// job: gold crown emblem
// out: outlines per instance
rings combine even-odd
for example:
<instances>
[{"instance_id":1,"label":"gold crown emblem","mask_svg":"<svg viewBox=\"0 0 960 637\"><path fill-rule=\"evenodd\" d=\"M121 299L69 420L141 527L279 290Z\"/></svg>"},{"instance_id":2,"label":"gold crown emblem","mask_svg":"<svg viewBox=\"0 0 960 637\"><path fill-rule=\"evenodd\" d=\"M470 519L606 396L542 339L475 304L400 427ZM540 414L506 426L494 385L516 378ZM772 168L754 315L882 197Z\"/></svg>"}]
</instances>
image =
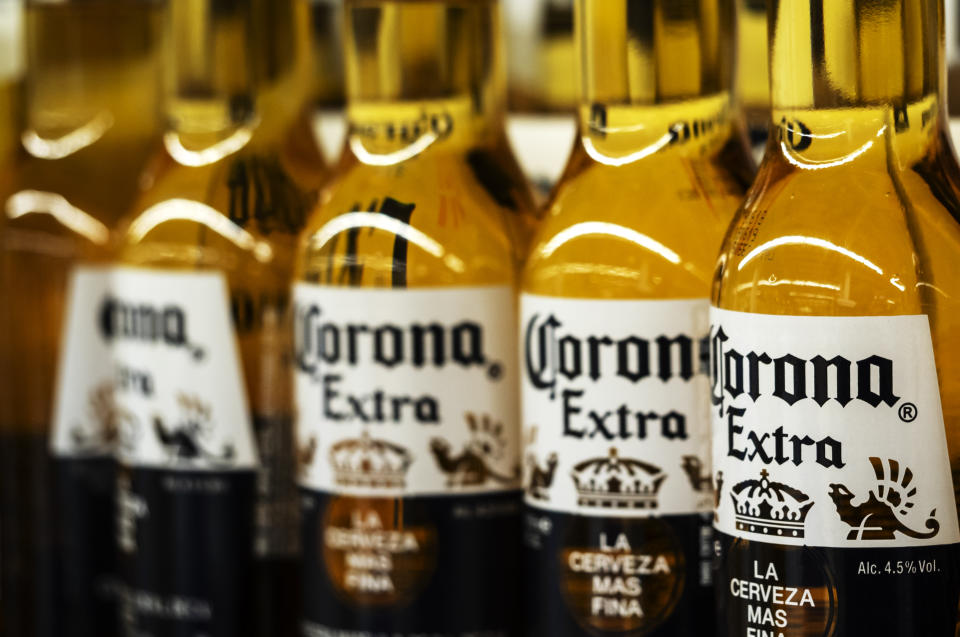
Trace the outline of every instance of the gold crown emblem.
<instances>
[{"instance_id":1,"label":"gold crown emblem","mask_svg":"<svg viewBox=\"0 0 960 637\"><path fill-rule=\"evenodd\" d=\"M731 489L731 495L734 505L737 529L759 534L799 538L803 538L805 521L808 513L814 503L806 494L790 486L769 480L769 473L763 468L759 480L747 480L739 483Z\"/></svg>"},{"instance_id":2,"label":"gold crown emblem","mask_svg":"<svg viewBox=\"0 0 960 637\"><path fill-rule=\"evenodd\" d=\"M578 505L583 506L616 509L656 509L658 505L658 492L666 476L659 467L634 459L620 457L616 448L611 448L607 456L583 461L573 468L572 475L578 494Z\"/></svg>"},{"instance_id":3,"label":"gold crown emblem","mask_svg":"<svg viewBox=\"0 0 960 637\"><path fill-rule=\"evenodd\" d=\"M401 446L385 440L371 438L365 431L360 438L342 440L333 445L330 450L330 460L336 484L343 486L375 488L404 488L407 471L412 463L412 456L408 450Z\"/></svg>"}]
</instances>

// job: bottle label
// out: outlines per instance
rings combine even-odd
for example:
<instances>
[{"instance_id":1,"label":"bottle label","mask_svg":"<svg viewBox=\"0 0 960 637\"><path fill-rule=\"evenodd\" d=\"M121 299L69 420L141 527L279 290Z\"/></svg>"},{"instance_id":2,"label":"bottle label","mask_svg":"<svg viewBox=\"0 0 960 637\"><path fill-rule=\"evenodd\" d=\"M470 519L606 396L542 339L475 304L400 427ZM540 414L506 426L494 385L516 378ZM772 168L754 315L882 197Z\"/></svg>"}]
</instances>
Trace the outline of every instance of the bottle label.
<instances>
[{"instance_id":1,"label":"bottle label","mask_svg":"<svg viewBox=\"0 0 960 637\"><path fill-rule=\"evenodd\" d=\"M119 432L120 422L124 418L115 405L113 387L114 383L110 344L100 325L100 310L110 293L110 272L108 268L96 267L78 267L70 274L62 336L62 344L57 373L57 387L50 446L52 455L59 458L81 458L112 457Z\"/></svg>"},{"instance_id":2,"label":"bottle label","mask_svg":"<svg viewBox=\"0 0 960 637\"><path fill-rule=\"evenodd\" d=\"M257 454L229 308L226 282L220 273L175 272L122 268L114 270L111 293L100 311L101 329L113 349L118 403L129 417L120 426L119 447L120 468L117 535L122 573L125 585L122 616L129 633L162 635L174 629L214 635L240 634L249 618Z\"/></svg>"},{"instance_id":3,"label":"bottle label","mask_svg":"<svg viewBox=\"0 0 960 637\"><path fill-rule=\"evenodd\" d=\"M110 273L109 268L80 266L69 274L56 383L56 393L49 447L53 460L53 491L60 551L57 556L57 598L71 600L54 613L73 634L92 634L108 632L115 626L117 582L114 535L116 466L113 455L124 413L115 405L112 363L109 344L100 329L99 312L101 305L109 295Z\"/></svg>"},{"instance_id":4,"label":"bottle label","mask_svg":"<svg viewBox=\"0 0 960 637\"><path fill-rule=\"evenodd\" d=\"M296 383L299 447L311 455L302 466L301 484L306 488L356 496L392 497L500 491L519 488L518 437L514 384L514 337L511 289L507 288L462 289L451 291L366 291L299 285L295 286L296 317Z\"/></svg>"},{"instance_id":5,"label":"bottle label","mask_svg":"<svg viewBox=\"0 0 960 637\"><path fill-rule=\"evenodd\" d=\"M615 634L684 634L704 631L711 624L693 608L709 611L712 600L710 569L712 490L709 457L708 301L704 299L663 301L569 299L523 294L521 305L521 334L525 504L527 508L524 535L527 588L530 633L577 637L601 632Z\"/></svg>"},{"instance_id":6,"label":"bottle label","mask_svg":"<svg viewBox=\"0 0 960 637\"><path fill-rule=\"evenodd\" d=\"M720 532L718 604L733 635L759 627L801 629L807 634L861 635L877 630L886 635L893 623L912 627L905 634L938 634L955 623L958 583L956 546L960 535L929 323L927 316L853 317L804 317L763 315L712 309L711 372L713 412L713 452L717 489L716 529Z\"/></svg>"},{"instance_id":7,"label":"bottle label","mask_svg":"<svg viewBox=\"0 0 960 637\"><path fill-rule=\"evenodd\" d=\"M513 290L509 286L428 290L368 290L297 284L294 289L295 308L296 390L300 483L303 488L304 630L310 634L364 627L398 634L427 632L452 635L488 629L493 634L510 634L518 602L514 570L519 557L515 538L519 536L519 444L515 372L516 338Z\"/></svg>"},{"instance_id":8,"label":"bottle label","mask_svg":"<svg viewBox=\"0 0 960 637\"><path fill-rule=\"evenodd\" d=\"M714 443L714 459L720 483L716 527L722 532L759 542L828 547L877 547L949 544L960 541L952 480L929 326L927 316L834 318L773 316L714 310L711 336Z\"/></svg>"}]
</instances>

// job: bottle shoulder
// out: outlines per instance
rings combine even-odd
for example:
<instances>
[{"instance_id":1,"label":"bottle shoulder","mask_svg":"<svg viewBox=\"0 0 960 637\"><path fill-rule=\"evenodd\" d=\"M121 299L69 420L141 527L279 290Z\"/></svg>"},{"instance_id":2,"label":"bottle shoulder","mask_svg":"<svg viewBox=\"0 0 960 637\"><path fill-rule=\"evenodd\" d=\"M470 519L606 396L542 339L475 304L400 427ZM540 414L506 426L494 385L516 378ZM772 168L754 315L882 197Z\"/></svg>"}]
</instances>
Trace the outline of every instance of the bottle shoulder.
<instances>
[{"instance_id":1,"label":"bottle shoulder","mask_svg":"<svg viewBox=\"0 0 960 637\"><path fill-rule=\"evenodd\" d=\"M91 146L60 158L53 159L34 156L22 149L5 163L0 181L0 214L4 219L5 249L21 254L68 259L97 260L105 258L108 252L113 228L135 199L137 178L148 155L148 145L138 142L103 148Z\"/></svg>"},{"instance_id":2,"label":"bottle shoulder","mask_svg":"<svg viewBox=\"0 0 960 637\"><path fill-rule=\"evenodd\" d=\"M379 166L347 161L316 207L301 234L297 257L297 279L312 281L377 287L396 285L401 270L406 287L498 284L515 283L525 227L532 215L524 194L509 176L510 168L495 152L429 154L394 165Z\"/></svg>"},{"instance_id":3,"label":"bottle shoulder","mask_svg":"<svg viewBox=\"0 0 960 637\"><path fill-rule=\"evenodd\" d=\"M650 159L625 166L611 166L592 161L585 162L574 157L534 235L524 271L524 288L530 292L566 296L595 296L600 293L616 298L668 298L708 296L715 259L726 229L743 196L745 184L715 156L702 158L671 156Z\"/></svg>"},{"instance_id":4,"label":"bottle shoulder","mask_svg":"<svg viewBox=\"0 0 960 637\"><path fill-rule=\"evenodd\" d=\"M276 152L250 152L238 153L205 165L190 166L175 161L166 151L158 153L142 177L140 194L130 213L119 226L118 236L120 260L125 264L174 268L208 267L233 271L257 266L262 269L288 269L297 232L302 228L308 211L316 199L316 193L303 188L290 174Z\"/></svg>"},{"instance_id":5,"label":"bottle shoulder","mask_svg":"<svg viewBox=\"0 0 960 637\"><path fill-rule=\"evenodd\" d=\"M778 314L841 316L915 314L930 311L929 285L935 280L954 279L956 253L960 253L960 227L956 222L956 187L943 181L939 186L914 168L901 170L888 163L873 163L854 167L840 166L807 171L772 160L766 162L725 239L714 291L714 303L727 309Z\"/></svg>"}]
</instances>

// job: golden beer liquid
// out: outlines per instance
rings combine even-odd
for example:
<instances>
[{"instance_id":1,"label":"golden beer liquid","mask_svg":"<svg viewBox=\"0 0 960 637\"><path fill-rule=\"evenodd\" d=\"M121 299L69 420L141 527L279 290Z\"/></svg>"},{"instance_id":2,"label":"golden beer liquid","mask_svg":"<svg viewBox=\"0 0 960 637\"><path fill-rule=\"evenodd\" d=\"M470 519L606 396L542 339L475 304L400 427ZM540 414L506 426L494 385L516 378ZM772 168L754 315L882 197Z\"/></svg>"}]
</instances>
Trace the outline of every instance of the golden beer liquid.
<instances>
[{"instance_id":1,"label":"golden beer liquid","mask_svg":"<svg viewBox=\"0 0 960 637\"><path fill-rule=\"evenodd\" d=\"M294 282L357 288L443 288L481 286L517 286L520 260L535 221L530 196L505 137L506 79L499 3L494 0L348 0L345 5L348 134L338 172L300 237ZM324 571L312 577L330 580L338 600L323 598L323 592L307 591L304 610L310 621L337 622L341 619L314 619L336 604L344 603L343 630L373 626L372 613L388 623L418 598L437 570L449 570L450 565L434 563L434 546L463 540L449 536L433 541L435 521L423 498L355 498L332 496L320 526L343 526L349 517L379 513L387 528L421 538L419 554L394 560L396 591L373 598L345 588L341 552L331 552L322 537L303 537L304 543L318 543L325 557L304 563L305 571ZM483 573L462 573L470 585L471 599L462 599L464 622L483 621L474 615L489 602ZM410 618L418 626L430 626L451 614L451 609L438 610L436 617Z\"/></svg>"},{"instance_id":2,"label":"golden beer liquid","mask_svg":"<svg viewBox=\"0 0 960 637\"><path fill-rule=\"evenodd\" d=\"M532 242L523 277L523 293L574 299L656 300L708 298L715 259L725 231L752 177L752 165L733 96L733 3L726 0L682 4L667 0L576 0L576 34L582 67L580 77L579 135L572 156ZM562 635L611 634L646 634L668 619L680 595L676 576L643 580L644 617L603 618L590 615L591 587L572 579L560 584L567 607L533 609L540 631L571 613L583 628L566 627ZM683 574L685 560L698 561L697 547L682 546L674 528L655 519L623 521L644 544L631 547L639 554L669 555L675 572ZM572 516L570 537L597 537L588 516ZM543 589L557 587L534 573L529 578ZM691 630L698 619L685 619Z\"/></svg>"},{"instance_id":3,"label":"golden beer liquid","mask_svg":"<svg viewBox=\"0 0 960 637\"><path fill-rule=\"evenodd\" d=\"M72 635L59 621L70 621L53 599L67 565L57 564L61 550L51 500L53 482L48 445L68 275L76 264L101 261L109 255L110 229L133 201L139 173L160 130L159 83L162 16L158 3L96 0L86 2L32 3L25 9L28 74L24 83L25 104L22 121L0 136L17 144L0 174L0 372L3 380L0 396L0 481L5 485L0 496L0 536L2 540L2 612L6 636Z\"/></svg>"},{"instance_id":4,"label":"golden beer liquid","mask_svg":"<svg viewBox=\"0 0 960 637\"><path fill-rule=\"evenodd\" d=\"M213 1L174 0L170 7L172 26L165 101L168 125L157 153L139 182L145 186L120 230L119 263L124 266L184 272L220 272L227 282L248 401L258 436L268 427L271 450L261 448L261 459L270 464L267 475L279 474L280 488L289 496L293 489L292 406L290 367L289 285L296 237L328 174L312 132L311 119L315 68L309 4L304 0L246 0L225 6ZM282 549L267 548L254 562L256 635L295 635L299 592L296 544L298 531L296 501L272 502L267 495L258 501L258 519L281 535Z\"/></svg>"},{"instance_id":5,"label":"golden beer liquid","mask_svg":"<svg viewBox=\"0 0 960 637\"><path fill-rule=\"evenodd\" d=\"M820 317L924 315L929 316L954 485L960 477L960 203L960 175L946 129L947 111L941 86L943 4L935 0L834 0L815 12L811 0L775 0L771 4L772 132L755 182L726 239L715 277L713 304L721 309L764 314ZM808 635L823 620L811 619Z\"/></svg>"}]
</instances>

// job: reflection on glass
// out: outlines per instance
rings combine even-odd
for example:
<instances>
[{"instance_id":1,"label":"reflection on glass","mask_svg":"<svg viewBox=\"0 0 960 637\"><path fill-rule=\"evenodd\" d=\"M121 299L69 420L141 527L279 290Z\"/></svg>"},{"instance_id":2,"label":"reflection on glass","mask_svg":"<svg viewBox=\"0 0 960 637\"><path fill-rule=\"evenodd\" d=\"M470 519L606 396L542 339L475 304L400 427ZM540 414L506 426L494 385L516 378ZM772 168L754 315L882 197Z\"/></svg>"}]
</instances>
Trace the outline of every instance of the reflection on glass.
<instances>
[{"instance_id":1,"label":"reflection on glass","mask_svg":"<svg viewBox=\"0 0 960 637\"><path fill-rule=\"evenodd\" d=\"M238 226L214 208L200 202L184 199L175 198L157 204L147 209L132 222L129 229L129 236L132 242L139 242L153 229L169 221L183 220L205 226L244 250L250 251L258 261L266 263L272 260L274 256L273 251L269 243L257 239L252 235Z\"/></svg>"}]
</instances>

